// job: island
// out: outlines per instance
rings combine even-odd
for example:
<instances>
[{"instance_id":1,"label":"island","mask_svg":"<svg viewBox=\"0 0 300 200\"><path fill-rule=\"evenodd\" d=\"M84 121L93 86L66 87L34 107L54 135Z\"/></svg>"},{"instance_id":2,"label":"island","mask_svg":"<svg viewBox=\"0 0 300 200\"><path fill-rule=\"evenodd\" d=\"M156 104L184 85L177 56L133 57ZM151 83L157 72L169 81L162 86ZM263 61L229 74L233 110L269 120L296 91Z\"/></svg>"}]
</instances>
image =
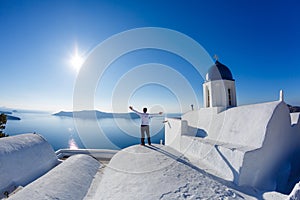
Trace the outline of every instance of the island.
<instances>
[{"instance_id":1,"label":"island","mask_svg":"<svg viewBox=\"0 0 300 200\"><path fill-rule=\"evenodd\" d=\"M7 120L21 120L21 118L14 116L10 115L12 114L12 112L6 111L0 111L0 114L5 114L7 118Z\"/></svg>"}]
</instances>

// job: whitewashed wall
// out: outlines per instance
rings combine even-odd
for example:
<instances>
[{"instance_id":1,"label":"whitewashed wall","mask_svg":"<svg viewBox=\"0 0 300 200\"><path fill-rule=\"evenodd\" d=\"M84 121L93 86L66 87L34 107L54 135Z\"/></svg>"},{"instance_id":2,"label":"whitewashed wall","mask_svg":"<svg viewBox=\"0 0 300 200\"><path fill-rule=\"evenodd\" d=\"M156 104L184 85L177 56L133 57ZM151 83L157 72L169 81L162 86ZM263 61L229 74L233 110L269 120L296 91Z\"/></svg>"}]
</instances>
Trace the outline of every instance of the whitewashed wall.
<instances>
[{"instance_id":1,"label":"whitewashed wall","mask_svg":"<svg viewBox=\"0 0 300 200\"><path fill-rule=\"evenodd\" d=\"M189 126L198 128L203 129L208 133L207 139L215 140L221 142L253 147L260 148L262 145L266 131L267 125L273 114L274 110L280 103L279 101L274 101L276 102L271 102L259 104L255 104L236 107L231 108L225 111L218 113L221 108L207 108L196 111L189 112L182 116L182 120L187 121Z\"/></svg>"},{"instance_id":2,"label":"whitewashed wall","mask_svg":"<svg viewBox=\"0 0 300 200\"><path fill-rule=\"evenodd\" d=\"M170 118L166 118L165 121L166 121L165 126L165 145L171 146L172 147L177 150L180 151L180 144L182 128L182 121L179 119Z\"/></svg>"},{"instance_id":3,"label":"whitewashed wall","mask_svg":"<svg viewBox=\"0 0 300 200\"><path fill-rule=\"evenodd\" d=\"M0 192L2 195L6 191L10 192L19 186L24 186L47 172L59 163L55 153L51 146L46 141L44 138L37 134L23 134L16 136L12 136L5 138L0 138Z\"/></svg>"},{"instance_id":4,"label":"whitewashed wall","mask_svg":"<svg viewBox=\"0 0 300 200\"><path fill-rule=\"evenodd\" d=\"M295 160L300 156L300 130L299 115L290 116L287 105L281 101L271 102L235 107L222 112L222 108L206 108L189 112L182 116L181 131L172 132L174 131L167 128L167 137L172 134L172 138L176 138L176 143L165 143L178 149L188 157L192 158L204 163L216 172L217 175L227 180L233 181L240 185L246 185L268 190L286 191L291 179L291 175L300 177L300 169L298 174L293 169L300 166L300 161ZM203 130L208 134L203 138L196 137L188 133L191 127ZM180 127L180 122L176 121L177 126Z\"/></svg>"},{"instance_id":5,"label":"whitewashed wall","mask_svg":"<svg viewBox=\"0 0 300 200\"><path fill-rule=\"evenodd\" d=\"M228 89L232 90L231 91L231 101L232 105L230 106L235 106L237 105L236 94L235 82L234 81L226 80L217 80L213 81L209 81L204 83L203 86L203 106L204 108L209 107L231 107L229 106L228 97ZM209 96L210 101L208 107L208 94Z\"/></svg>"},{"instance_id":6,"label":"whitewashed wall","mask_svg":"<svg viewBox=\"0 0 300 200\"><path fill-rule=\"evenodd\" d=\"M284 102L282 102L274 109L272 117L269 121L264 137L264 141L262 147L254 151L248 152L246 153L244 161L239 183L241 185L247 185L254 186L261 189L272 190L276 190L277 188L284 187L287 183L290 171L291 165L289 158L293 150L293 146L292 144L294 139L292 131L288 108Z\"/></svg>"}]
</instances>

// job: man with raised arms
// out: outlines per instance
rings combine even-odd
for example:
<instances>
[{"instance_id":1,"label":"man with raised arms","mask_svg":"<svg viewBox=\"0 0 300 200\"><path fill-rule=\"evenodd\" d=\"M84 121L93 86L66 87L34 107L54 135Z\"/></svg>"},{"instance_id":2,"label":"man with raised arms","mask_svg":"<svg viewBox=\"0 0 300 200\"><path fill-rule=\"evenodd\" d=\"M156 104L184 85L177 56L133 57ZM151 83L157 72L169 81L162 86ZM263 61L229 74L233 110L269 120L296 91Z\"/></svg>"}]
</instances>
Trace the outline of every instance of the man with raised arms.
<instances>
[{"instance_id":1,"label":"man with raised arms","mask_svg":"<svg viewBox=\"0 0 300 200\"><path fill-rule=\"evenodd\" d=\"M143 108L143 113L140 112L135 110L132 106L129 106L129 109L133 111L140 116L141 120L141 145L145 145L144 138L145 140L145 133L146 131L148 142L148 144L151 145L150 133L149 126L150 122L150 118L154 117L154 116L163 114L163 112L160 112L156 114L151 114L147 113L147 108Z\"/></svg>"}]
</instances>

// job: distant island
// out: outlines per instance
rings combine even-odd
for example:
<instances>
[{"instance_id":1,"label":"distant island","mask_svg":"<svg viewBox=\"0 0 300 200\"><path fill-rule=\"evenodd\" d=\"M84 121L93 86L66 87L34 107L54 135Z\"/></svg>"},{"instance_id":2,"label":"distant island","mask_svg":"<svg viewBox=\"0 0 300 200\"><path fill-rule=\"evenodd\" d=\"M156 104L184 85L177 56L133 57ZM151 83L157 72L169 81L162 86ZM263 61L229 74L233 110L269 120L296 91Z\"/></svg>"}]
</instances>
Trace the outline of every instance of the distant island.
<instances>
[{"instance_id":1,"label":"distant island","mask_svg":"<svg viewBox=\"0 0 300 200\"><path fill-rule=\"evenodd\" d=\"M7 116L7 120L21 120L21 118L10 115L14 113L7 111L0 111L0 114L5 114Z\"/></svg>"},{"instance_id":2,"label":"distant island","mask_svg":"<svg viewBox=\"0 0 300 200\"><path fill-rule=\"evenodd\" d=\"M108 113L95 110L85 110L83 111L79 111L69 112L61 111L57 113L53 114L54 116L67 117L73 117L86 119L90 119L95 117L95 115L97 119L106 118L118 118L135 119L140 117L135 113Z\"/></svg>"},{"instance_id":3,"label":"distant island","mask_svg":"<svg viewBox=\"0 0 300 200\"><path fill-rule=\"evenodd\" d=\"M7 116L7 120L21 120L21 118L9 115L5 115Z\"/></svg>"}]
</instances>

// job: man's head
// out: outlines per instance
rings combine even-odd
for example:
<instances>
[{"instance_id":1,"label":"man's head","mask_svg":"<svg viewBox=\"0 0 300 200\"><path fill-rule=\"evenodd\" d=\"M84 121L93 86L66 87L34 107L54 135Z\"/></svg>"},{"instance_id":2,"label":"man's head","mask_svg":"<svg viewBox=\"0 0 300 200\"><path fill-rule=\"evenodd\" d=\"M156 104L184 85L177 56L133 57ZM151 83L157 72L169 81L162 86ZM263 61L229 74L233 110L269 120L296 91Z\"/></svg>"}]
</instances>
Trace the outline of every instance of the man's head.
<instances>
[{"instance_id":1,"label":"man's head","mask_svg":"<svg viewBox=\"0 0 300 200\"><path fill-rule=\"evenodd\" d=\"M147 108L143 108L143 112L146 113L147 112Z\"/></svg>"}]
</instances>

